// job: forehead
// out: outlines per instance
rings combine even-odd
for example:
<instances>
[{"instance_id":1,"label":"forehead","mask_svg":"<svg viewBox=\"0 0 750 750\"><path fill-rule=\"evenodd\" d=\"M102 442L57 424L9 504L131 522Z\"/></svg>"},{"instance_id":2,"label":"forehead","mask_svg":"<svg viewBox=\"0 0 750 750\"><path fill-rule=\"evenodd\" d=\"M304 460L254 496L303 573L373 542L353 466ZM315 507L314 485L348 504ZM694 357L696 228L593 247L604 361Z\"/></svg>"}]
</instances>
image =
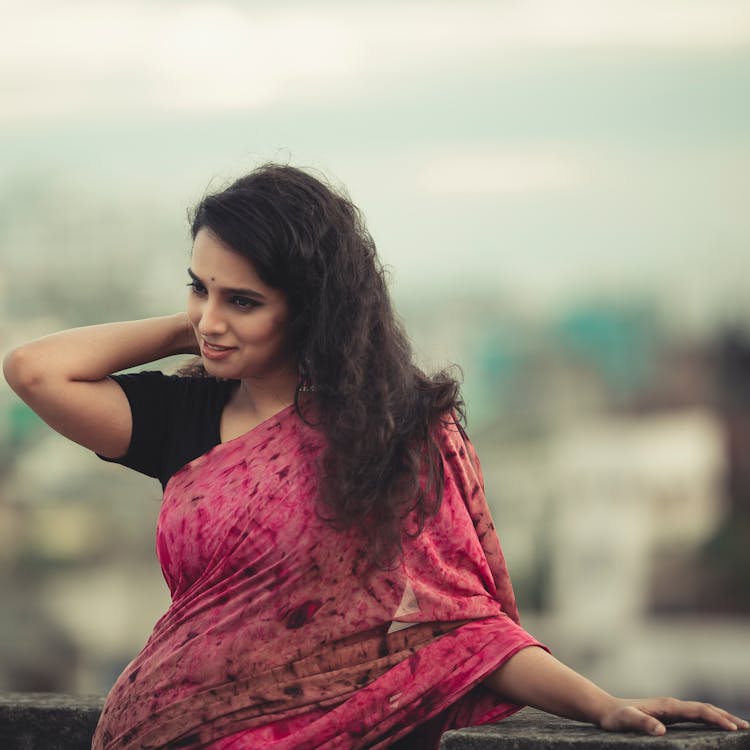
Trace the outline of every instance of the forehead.
<instances>
[{"instance_id":1,"label":"forehead","mask_svg":"<svg viewBox=\"0 0 750 750\"><path fill-rule=\"evenodd\" d=\"M251 261L228 247L224 242L208 229L202 228L196 235L192 249L191 262L191 270L205 283L211 283L224 288L244 288L253 289L268 296L282 295L281 291L267 285L260 277Z\"/></svg>"}]
</instances>

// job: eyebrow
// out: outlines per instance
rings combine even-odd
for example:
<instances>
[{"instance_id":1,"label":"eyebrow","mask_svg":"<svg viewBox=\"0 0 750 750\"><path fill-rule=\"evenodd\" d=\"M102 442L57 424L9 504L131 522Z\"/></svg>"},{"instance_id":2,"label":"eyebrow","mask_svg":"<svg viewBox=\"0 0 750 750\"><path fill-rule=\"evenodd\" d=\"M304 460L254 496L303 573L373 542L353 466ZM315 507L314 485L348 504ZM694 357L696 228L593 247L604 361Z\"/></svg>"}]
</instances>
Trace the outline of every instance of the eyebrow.
<instances>
[{"instance_id":1,"label":"eyebrow","mask_svg":"<svg viewBox=\"0 0 750 750\"><path fill-rule=\"evenodd\" d=\"M221 291L227 294L251 297L258 300L264 301L265 297L262 293L248 288L222 288ZM199 283L204 286L205 286L204 282L188 267L187 271L189 275L194 281Z\"/></svg>"}]
</instances>

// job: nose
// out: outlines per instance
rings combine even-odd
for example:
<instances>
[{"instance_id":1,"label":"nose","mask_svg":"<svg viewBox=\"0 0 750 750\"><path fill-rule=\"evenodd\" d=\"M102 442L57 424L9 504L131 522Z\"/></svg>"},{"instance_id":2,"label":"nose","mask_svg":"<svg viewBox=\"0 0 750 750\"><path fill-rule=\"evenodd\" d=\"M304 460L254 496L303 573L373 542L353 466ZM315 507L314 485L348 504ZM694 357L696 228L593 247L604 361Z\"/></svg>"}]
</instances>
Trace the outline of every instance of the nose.
<instances>
[{"instance_id":1,"label":"nose","mask_svg":"<svg viewBox=\"0 0 750 750\"><path fill-rule=\"evenodd\" d=\"M223 335L227 329L227 325L221 313L220 306L217 302L209 298L203 302L200 313L200 319L198 325L198 330L200 334L207 337Z\"/></svg>"}]
</instances>

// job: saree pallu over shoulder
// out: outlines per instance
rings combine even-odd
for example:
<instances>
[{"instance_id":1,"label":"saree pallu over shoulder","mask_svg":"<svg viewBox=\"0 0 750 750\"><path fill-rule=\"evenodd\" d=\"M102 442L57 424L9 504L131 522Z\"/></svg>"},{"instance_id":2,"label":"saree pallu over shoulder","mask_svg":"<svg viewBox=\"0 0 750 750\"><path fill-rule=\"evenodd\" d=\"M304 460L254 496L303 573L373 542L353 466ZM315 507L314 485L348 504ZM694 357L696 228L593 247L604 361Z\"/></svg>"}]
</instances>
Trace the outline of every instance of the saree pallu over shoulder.
<instances>
[{"instance_id":1,"label":"saree pallu over shoulder","mask_svg":"<svg viewBox=\"0 0 750 750\"><path fill-rule=\"evenodd\" d=\"M240 438L219 445L182 468L168 482L157 527L157 554L173 599L143 648L118 679L108 696L93 742L94 750L155 750L180 747L219 750L347 748L383 748L408 735L409 747L435 747L443 729L500 719L518 709L480 687L482 680L522 647L539 644L520 627L512 587L485 500L479 463L462 430L450 421L436 429L435 438L443 458L445 491L441 508L416 538L405 536L403 557L396 568L386 571L369 567L361 534L337 531L316 513L317 477L325 440L289 407Z\"/></svg>"}]
</instances>

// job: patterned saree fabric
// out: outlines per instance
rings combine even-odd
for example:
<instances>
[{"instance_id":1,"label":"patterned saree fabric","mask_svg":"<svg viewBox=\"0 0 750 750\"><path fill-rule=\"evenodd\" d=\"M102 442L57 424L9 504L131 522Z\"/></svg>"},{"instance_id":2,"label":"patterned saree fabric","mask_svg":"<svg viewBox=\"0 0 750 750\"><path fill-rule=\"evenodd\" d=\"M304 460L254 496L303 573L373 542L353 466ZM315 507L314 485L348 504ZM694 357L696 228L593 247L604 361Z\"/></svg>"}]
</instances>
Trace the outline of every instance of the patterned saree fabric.
<instances>
[{"instance_id":1,"label":"patterned saree fabric","mask_svg":"<svg viewBox=\"0 0 750 750\"><path fill-rule=\"evenodd\" d=\"M512 588L484 496L478 461L462 430L450 422L434 432L445 464L445 493L441 508L416 538L405 537L403 558L395 568L386 571L368 565L360 534L336 530L316 513L317 470L325 441L290 406L246 434L218 446L184 466L167 483L157 529L157 554L173 599L170 607L157 623L144 648L127 667L110 692L94 737L93 750L208 748L212 750L386 748L403 737L407 747L435 748L443 729L501 719L517 709L481 687L481 681L521 648L539 644L519 626Z\"/></svg>"}]
</instances>

